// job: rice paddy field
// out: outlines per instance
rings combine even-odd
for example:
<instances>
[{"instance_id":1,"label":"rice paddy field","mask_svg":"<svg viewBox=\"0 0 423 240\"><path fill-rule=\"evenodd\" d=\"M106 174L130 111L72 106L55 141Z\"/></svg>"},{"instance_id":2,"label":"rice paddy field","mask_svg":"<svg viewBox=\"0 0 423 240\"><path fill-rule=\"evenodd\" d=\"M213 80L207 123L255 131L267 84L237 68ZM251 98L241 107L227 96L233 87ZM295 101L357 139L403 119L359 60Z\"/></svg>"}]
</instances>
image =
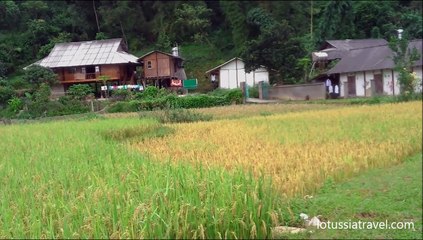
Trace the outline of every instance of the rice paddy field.
<instances>
[{"instance_id":1,"label":"rice paddy field","mask_svg":"<svg viewBox=\"0 0 423 240\"><path fill-rule=\"evenodd\" d=\"M228 108L210 109L211 114L218 116L216 121L162 125L151 119L132 116L96 117L35 123L0 126L0 238L271 238L271 227L292 224L299 220L295 207L289 204L289 199L315 193L329 178L339 182L370 168L381 168L401 163L406 158L422 151L422 102L403 103L348 107L308 107L272 111L271 105L264 110L254 106L232 106ZM283 105L274 108L283 109Z\"/></svg>"}]
</instances>

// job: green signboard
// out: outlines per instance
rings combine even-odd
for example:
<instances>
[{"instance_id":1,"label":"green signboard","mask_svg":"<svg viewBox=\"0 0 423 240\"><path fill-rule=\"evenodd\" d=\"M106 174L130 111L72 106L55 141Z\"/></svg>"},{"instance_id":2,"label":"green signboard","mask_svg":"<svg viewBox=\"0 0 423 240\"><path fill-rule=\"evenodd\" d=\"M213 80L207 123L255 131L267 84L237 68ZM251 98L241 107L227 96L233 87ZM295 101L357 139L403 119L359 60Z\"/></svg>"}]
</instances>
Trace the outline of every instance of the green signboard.
<instances>
[{"instance_id":1,"label":"green signboard","mask_svg":"<svg viewBox=\"0 0 423 240\"><path fill-rule=\"evenodd\" d=\"M188 89L196 89L198 85L198 83L197 79L185 79L187 80L183 80L183 88Z\"/></svg>"}]
</instances>

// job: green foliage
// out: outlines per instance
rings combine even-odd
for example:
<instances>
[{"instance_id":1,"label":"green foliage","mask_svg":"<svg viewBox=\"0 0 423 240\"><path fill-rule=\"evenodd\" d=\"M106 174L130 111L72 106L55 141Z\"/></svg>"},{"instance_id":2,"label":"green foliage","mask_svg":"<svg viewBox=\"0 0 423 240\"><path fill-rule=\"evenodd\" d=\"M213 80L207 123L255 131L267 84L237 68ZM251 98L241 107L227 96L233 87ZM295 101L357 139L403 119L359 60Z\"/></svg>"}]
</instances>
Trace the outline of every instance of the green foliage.
<instances>
[{"instance_id":1,"label":"green foliage","mask_svg":"<svg viewBox=\"0 0 423 240\"><path fill-rule=\"evenodd\" d=\"M248 24L253 28L256 28L257 37L254 39L247 42L244 50L241 56L245 62L245 68L248 73L263 66L267 68L276 70L282 77L279 81L294 83L300 79L304 69L297 67L297 60L306 54L298 38L288 38L292 33L292 29L286 21L279 22L272 18L271 15L260 8L254 8L248 12L247 19Z\"/></svg>"},{"instance_id":2,"label":"green foliage","mask_svg":"<svg viewBox=\"0 0 423 240\"><path fill-rule=\"evenodd\" d=\"M45 103L49 102L49 98L51 94L51 89L49 85L45 83L41 83L41 84L35 93L35 102L40 103Z\"/></svg>"},{"instance_id":3,"label":"green foliage","mask_svg":"<svg viewBox=\"0 0 423 240\"><path fill-rule=\"evenodd\" d=\"M141 52L146 49L151 50L155 48L168 52L173 44L178 43L185 61L185 68L188 76L199 79L199 88L194 92L205 92L213 89L204 75L205 71L233 57L242 55L251 63L251 68L261 65L278 70L280 78L276 80L292 83L306 80L306 69L310 68L308 59L311 51L319 47L324 40L333 39L382 37L386 39L396 34L394 30L402 27L409 38L422 38L422 23L421 4L417 1L386 1L382 2L362 1L193 1L155 1L154 3L147 1L0 1L0 77L5 78L14 75L24 67L47 55L56 42L81 41L122 37L127 48L133 52Z\"/></svg>"},{"instance_id":4,"label":"green foliage","mask_svg":"<svg viewBox=\"0 0 423 240\"><path fill-rule=\"evenodd\" d=\"M168 52L171 47L171 41L169 37L166 33L162 31L162 32L159 33L158 38L156 45L155 45L157 50L162 50L160 51Z\"/></svg>"},{"instance_id":5,"label":"green foliage","mask_svg":"<svg viewBox=\"0 0 423 240\"><path fill-rule=\"evenodd\" d=\"M420 58L420 54L416 48L409 49L409 41L405 38L400 39L393 39L389 42L389 46L392 50L394 54L393 59L395 66L395 70L399 72L398 81L399 81L401 94L406 100L409 96L413 95L416 87L418 83L416 75L412 71L412 67L416 61Z\"/></svg>"},{"instance_id":6,"label":"green foliage","mask_svg":"<svg viewBox=\"0 0 423 240\"><path fill-rule=\"evenodd\" d=\"M211 10L206 7L205 4L199 4L193 5L184 3L179 7L175 9L175 15L174 30L179 33L177 36L178 40L181 41L185 39L189 39L192 41L196 40L200 42L207 37L207 31L210 26L210 20Z\"/></svg>"},{"instance_id":7,"label":"green foliage","mask_svg":"<svg viewBox=\"0 0 423 240\"><path fill-rule=\"evenodd\" d=\"M240 89L220 91L216 91L210 94L204 94L190 95L182 97L179 97L173 94L170 94L165 90L161 96L160 94L161 90L151 88L149 91L144 91L144 93L138 93L135 98L136 99L128 102L118 102L111 104L106 111L111 113L120 112L149 111L159 109L175 109L182 108L186 109L191 108L202 108L227 105L237 103L238 104L242 103L242 94Z\"/></svg>"},{"instance_id":8,"label":"green foliage","mask_svg":"<svg viewBox=\"0 0 423 240\"><path fill-rule=\"evenodd\" d=\"M43 58L47 56L53 48L54 47L56 43L61 43L68 42L71 40L71 36L69 33L65 32L61 32L57 37L53 37L49 42L48 44L41 46L39 52L38 50L37 58Z\"/></svg>"},{"instance_id":9,"label":"green foliage","mask_svg":"<svg viewBox=\"0 0 423 240\"><path fill-rule=\"evenodd\" d=\"M20 111L23 107L23 102L20 98L16 97L12 97L12 98L8 100L8 107L12 112L16 113Z\"/></svg>"},{"instance_id":10,"label":"green foliage","mask_svg":"<svg viewBox=\"0 0 423 240\"><path fill-rule=\"evenodd\" d=\"M219 1L226 19L229 21L229 25L232 30L232 39L236 49L237 49L238 53L241 53L245 42L247 38L247 31L248 29L246 23L246 18L243 10L241 6L243 3L236 1Z\"/></svg>"},{"instance_id":11,"label":"green foliage","mask_svg":"<svg viewBox=\"0 0 423 240\"><path fill-rule=\"evenodd\" d=\"M35 85L39 85L44 83L50 85L50 86L57 82L57 76L51 69L47 68L37 65L32 65L26 69L22 78L23 80Z\"/></svg>"},{"instance_id":12,"label":"green foliage","mask_svg":"<svg viewBox=\"0 0 423 240\"><path fill-rule=\"evenodd\" d=\"M7 101L15 95L15 93L14 89L9 86L0 86L0 105L7 103Z\"/></svg>"},{"instance_id":13,"label":"green foliage","mask_svg":"<svg viewBox=\"0 0 423 240\"><path fill-rule=\"evenodd\" d=\"M258 86L253 86L255 87L249 87L248 89L249 93L249 97L252 98L259 98L259 93ZM241 99L242 97L242 91L241 93Z\"/></svg>"},{"instance_id":14,"label":"green foliage","mask_svg":"<svg viewBox=\"0 0 423 240\"><path fill-rule=\"evenodd\" d=\"M78 84L70 86L66 93L73 99L79 100L83 100L84 99L88 96L93 93L93 89L90 85L86 84Z\"/></svg>"},{"instance_id":15,"label":"green foliage","mask_svg":"<svg viewBox=\"0 0 423 240\"><path fill-rule=\"evenodd\" d=\"M103 32L99 32L97 33L96 34L95 39L98 40L102 40L107 39L107 37L105 33Z\"/></svg>"},{"instance_id":16,"label":"green foliage","mask_svg":"<svg viewBox=\"0 0 423 240\"><path fill-rule=\"evenodd\" d=\"M116 100L124 101L132 99L133 95L133 92L131 90L127 89L120 89L113 91L112 97Z\"/></svg>"},{"instance_id":17,"label":"green foliage","mask_svg":"<svg viewBox=\"0 0 423 240\"><path fill-rule=\"evenodd\" d=\"M143 126L130 127L117 130L113 129L114 130L106 131L102 132L102 136L107 140L122 141L130 140L134 140L141 141L146 139L162 137L173 133L175 129L157 124L152 124L147 126L141 125Z\"/></svg>"},{"instance_id":18,"label":"green foliage","mask_svg":"<svg viewBox=\"0 0 423 240\"><path fill-rule=\"evenodd\" d=\"M321 44L324 40L331 39L351 39L355 37L356 32L355 17L353 9L353 1L338 1L332 0L327 2L325 6L322 10L321 16L318 23L318 28L317 39Z\"/></svg>"},{"instance_id":19,"label":"green foliage","mask_svg":"<svg viewBox=\"0 0 423 240\"><path fill-rule=\"evenodd\" d=\"M212 115L207 115L200 113L195 112L184 109L173 109L169 110L169 109L162 112L156 114L155 117L160 123L179 123L192 122L205 121L209 121L212 119Z\"/></svg>"},{"instance_id":20,"label":"green foliage","mask_svg":"<svg viewBox=\"0 0 423 240\"><path fill-rule=\"evenodd\" d=\"M160 88L160 89L154 86L147 86L144 91L140 92L135 95L135 99L140 100L149 100L166 96L171 95L173 94L169 91L163 88Z\"/></svg>"}]
</instances>

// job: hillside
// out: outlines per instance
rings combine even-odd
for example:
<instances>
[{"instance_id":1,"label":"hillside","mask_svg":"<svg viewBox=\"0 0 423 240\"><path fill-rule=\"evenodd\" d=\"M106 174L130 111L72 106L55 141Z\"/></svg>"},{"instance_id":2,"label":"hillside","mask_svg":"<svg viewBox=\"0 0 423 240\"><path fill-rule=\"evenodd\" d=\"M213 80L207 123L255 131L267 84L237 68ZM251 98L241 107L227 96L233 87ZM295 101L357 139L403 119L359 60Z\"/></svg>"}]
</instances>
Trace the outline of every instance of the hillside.
<instances>
[{"instance_id":1,"label":"hillside","mask_svg":"<svg viewBox=\"0 0 423 240\"><path fill-rule=\"evenodd\" d=\"M388 39L396 35L396 29L400 28L404 29L404 36L410 38L422 38L422 4L418 1L385 1L381 2L365 1L260 1L239 2L235 1L194 1L190 2L178 1L69 1L0 1L0 78L4 79L19 75L22 67L47 55L55 43L110 38L123 38L128 46L130 52L139 55L149 50L156 49L169 52L172 46L179 44L182 55L186 60L185 68L188 76L200 79L200 91L205 91L209 89L204 71L235 56L243 57L249 70L261 64L278 71L280 78L273 80L293 83L305 81L304 76L310 65L309 55L312 50L318 48L325 39L381 38Z\"/></svg>"}]
</instances>

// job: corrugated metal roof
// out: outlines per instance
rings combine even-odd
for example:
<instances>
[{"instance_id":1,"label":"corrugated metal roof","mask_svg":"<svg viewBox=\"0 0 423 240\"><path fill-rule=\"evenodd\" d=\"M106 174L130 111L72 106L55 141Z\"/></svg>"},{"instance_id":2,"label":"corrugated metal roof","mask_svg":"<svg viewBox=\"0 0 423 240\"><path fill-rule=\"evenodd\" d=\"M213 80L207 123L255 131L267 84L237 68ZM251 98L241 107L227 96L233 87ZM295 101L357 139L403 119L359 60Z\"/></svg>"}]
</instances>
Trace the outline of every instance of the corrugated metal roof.
<instances>
[{"instance_id":1,"label":"corrugated metal roof","mask_svg":"<svg viewBox=\"0 0 423 240\"><path fill-rule=\"evenodd\" d=\"M91 65L113 64L132 63L137 63L137 57L122 50L122 38L118 38L114 39L88 41L78 42L62 43L56 44L48 56L34 63L42 66L51 68L64 67Z\"/></svg>"},{"instance_id":2,"label":"corrugated metal roof","mask_svg":"<svg viewBox=\"0 0 423 240\"><path fill-rule=\"evenodd\" d=\"M348 55L344 56L334 67L327 72L328 74L341 73L345 73L363 71L371 70L388 69L392 69L395 65L392 58L394 54L387 44L383 46L368 47L366 48L352 50L348 52ZM419 53L422 54L422 40L418 39L410 42L409 45L409 49L416 48ZM413 65L416 66L422 66L422 57L420 54L420 59L416 61Z\"/></svg>"}]
</instances>

